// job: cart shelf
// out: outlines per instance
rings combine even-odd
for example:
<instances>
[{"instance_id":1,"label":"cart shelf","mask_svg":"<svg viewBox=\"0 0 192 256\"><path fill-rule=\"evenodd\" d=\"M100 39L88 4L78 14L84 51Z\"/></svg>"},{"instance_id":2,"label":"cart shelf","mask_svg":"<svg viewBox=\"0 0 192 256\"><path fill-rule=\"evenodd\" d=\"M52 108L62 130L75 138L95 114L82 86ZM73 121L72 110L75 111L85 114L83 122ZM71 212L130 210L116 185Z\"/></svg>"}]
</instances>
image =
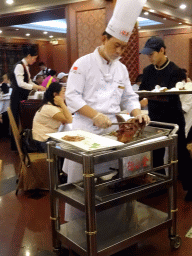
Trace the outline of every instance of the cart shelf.
<instances>
[{"instance_id":1,"label":"cart shelf","mask_svg":"<svg viewBox=\"0 0 192 256\"><path fill-rule=\"evenodd\" d=\"M155 209L138 202L137 203L137 214L141 219L136 224L133 220L128 223L123 222L118 225L118 227L115 225L111 225L110 212L114 209L110 209L107 213L102 212L97 214L97 248L98 252L97 255L109 255L114 253L118 251L120 246L123 250L124 249L143 238L145 232L145 236L151 234L149 233L155 234L152 232L165 228L171 227L172 223L172 220L168 218L168 214ZM57 232L58 239L59 239L66 245L70 247L72 240L75 245L77 251L82 255L87 255L87 243L85 231L86 227L86 222L85 218L81 218L74 221L61 225L59 230ZM146 235L146 229L149 232ZM108 222L106 223L107 218Z\"/></svg>"},{"instance_id":2,"label":"cart shelf","mask_svg":"<svg viewBox=\"0 0 192 256\"><path fill-rule=\"evenodd\" d=\"M102 210L106 207L112 207L111 202L113 201L115 205L121 204L128 200L132 200L149 195L150 194L158 191L164 189L168 188L172 185L172 181L173 180L169 179L165 181L159 181L142 187L138 187L134 189L127 190L127 191L116 194L111 193L103 199L102 200L102 201L96 198L95 199L95 210L98 211ZM68 203L80 210L85 212L85 199L84 192L79 190L76 185L72 184L68 184L66 185L60 186L59 188L54 191L55 196L58 196L62 198Z\"/></svg>"}]
</instances>

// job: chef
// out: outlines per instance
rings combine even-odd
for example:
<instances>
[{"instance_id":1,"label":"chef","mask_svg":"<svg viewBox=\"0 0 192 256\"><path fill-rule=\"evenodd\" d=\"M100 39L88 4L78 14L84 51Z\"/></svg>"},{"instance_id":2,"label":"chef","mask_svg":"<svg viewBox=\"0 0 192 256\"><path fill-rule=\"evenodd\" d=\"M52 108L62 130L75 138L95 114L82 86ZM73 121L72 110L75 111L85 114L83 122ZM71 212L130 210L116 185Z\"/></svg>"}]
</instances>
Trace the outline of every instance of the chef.
<instances>
[{"instance_id":1,"label":"chef","mask_svg":"<svg viewBox=\"0 0 192 256\"><path fill-rule=\"evenodd\" d=\"M146 0L136 0L132 1L122 0L117 0L116 6L112 17L105 31L102 36L102 45L96 49L93 53L84 56L78 59L73 65L70 71L67 83L66 96L66 102L69 109L74 115L72 126L72 130L82 130L91 132L97 134L103 134L119 128L120 127L112 125L112 123L117 121L115 114L120 112L122 110L126 110L133 116L137 118L140 122L144 121L149 122L149 116L141 114L139 99L137 94L132 89L127 69L119 60L125 49L133 28ZM68 182L71 183L76 182L83 179L82 165L65 159L64 167L64 171L68 173ZM75 210L71 210L71 206L67 205L65 218L68 220L78 217L79 215L75 216ZM104 170L101 165L97 168ZM115 164L114 161L110 164Z\"/></svg>"}]
</instances>

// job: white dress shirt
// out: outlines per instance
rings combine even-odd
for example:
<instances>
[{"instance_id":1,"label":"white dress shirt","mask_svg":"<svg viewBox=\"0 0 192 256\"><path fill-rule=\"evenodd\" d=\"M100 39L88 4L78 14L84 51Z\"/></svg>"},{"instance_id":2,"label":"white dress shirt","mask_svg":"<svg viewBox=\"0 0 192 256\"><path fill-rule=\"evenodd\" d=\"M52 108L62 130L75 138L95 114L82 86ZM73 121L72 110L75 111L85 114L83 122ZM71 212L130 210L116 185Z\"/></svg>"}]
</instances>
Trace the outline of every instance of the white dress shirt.
<instances>
[{"instance_id":1,"label":"white dress shirt","mask_svg":"<svg viewBox=\"0 0 192 256\"><path fill-rule=\"evenodd\" d=\"M17 64L15 68L14 72L18 86L24 89L31 90L32 90L33 86L34 85L36 85L32 82L31 78L28 65L25 59L22 59L22 61L26 68L28 75L29 79L29 83L24 82L24 68L22 64Z\"/></svg>"},{"instance_id":2,"label":"white dress shirt","mask_svg":"<svg viewBox=\"0 0 192 256\"><path fill-rule=\"evenodd\" d=\"M187 138L189 131L192 126L192 94L182 94L181 93L180 98L182 104L182 108L184 112L185 122L186 123L185 126L185 134ZM192 83L190 82L189 82L185 84L186 89L191 90L192 90Z\"/></svg>"}]
</instances>

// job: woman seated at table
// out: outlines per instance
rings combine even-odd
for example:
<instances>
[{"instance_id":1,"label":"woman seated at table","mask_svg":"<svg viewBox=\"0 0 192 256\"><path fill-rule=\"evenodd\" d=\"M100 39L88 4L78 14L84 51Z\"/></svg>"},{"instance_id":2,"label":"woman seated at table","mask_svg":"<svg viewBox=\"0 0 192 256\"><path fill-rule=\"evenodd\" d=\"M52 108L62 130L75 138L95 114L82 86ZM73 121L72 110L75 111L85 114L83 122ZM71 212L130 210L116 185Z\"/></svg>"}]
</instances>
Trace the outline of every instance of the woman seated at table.
<instances>
[{"instance_id":1,"label":"woman seated at table","mask_svg":"<svg viewBox=\"0 0 192 256\"><path fill-rule=\"evenodd\" d=\"M56 76L57 72L54 70L50 70L47 77L43 80L42 85L44 87L47 89L50 85L52 82L57 82Z\"/></svg>"},{"instance_id":2,"label":"woman seated at table","mask_svg":"<svg viewBox=\"0 0 192 256\"><path fill-rule=\"evenodd\" d=\"M49 137L45 134L50 133L58 132L57 131L61 124L70 123L72 123L72 116L65 104L64 101L64 87L59 83L55 82L50 84L49 88L45 92L42 106L39 109L34 116L32 129L33 139L34 139L39 150L39 152L46 152L46 143L49 139Z\"/></svg>"}]
</instances>

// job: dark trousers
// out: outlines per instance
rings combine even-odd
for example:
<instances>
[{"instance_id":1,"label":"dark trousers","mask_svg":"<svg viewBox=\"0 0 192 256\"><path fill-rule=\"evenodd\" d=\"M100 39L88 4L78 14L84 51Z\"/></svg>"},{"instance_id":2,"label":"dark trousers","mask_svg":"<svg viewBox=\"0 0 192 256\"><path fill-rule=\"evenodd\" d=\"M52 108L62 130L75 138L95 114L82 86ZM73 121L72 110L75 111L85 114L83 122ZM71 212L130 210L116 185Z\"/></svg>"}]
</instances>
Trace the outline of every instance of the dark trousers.
<instances>
[{"instance_id":1,"label":"dark trousers","mask_svg":"<svg viewBox=\"0 0 192 256\"><path fill-rule=\"evenodd\" d=\"M182 185L184 190L191 190L192 188L191 182L192 180L192 159L190 158L190 154L186 146L187 146L186 142L185 133L184 129L180 128L178 132L178 143L177 147L178 153L177 159L178 157L178 174L180 181L181 179ZM153 155L153 166L156 167L160 166L164 164L164 160L165 148L160 148L162 149L154 150ZM163 169L157 171L162 174L165 174L165 170Z\"/></svg>"},{"instance_id":2,"label":"dark trousers","mask_svg":"<svg viewBox=\"0 0 192 256\"><path fill-rule=\"evenodd\" d=\"M19 127L19 123L20 107L20 101L25 100L26 100L28 96L26 95L20 95L17 91L13 91L11 97L10 107L14 118L16 122L18 129ZM11 150L17 150L16 145L12 131L11 132Z\"/></svg>"}]
</instances>

